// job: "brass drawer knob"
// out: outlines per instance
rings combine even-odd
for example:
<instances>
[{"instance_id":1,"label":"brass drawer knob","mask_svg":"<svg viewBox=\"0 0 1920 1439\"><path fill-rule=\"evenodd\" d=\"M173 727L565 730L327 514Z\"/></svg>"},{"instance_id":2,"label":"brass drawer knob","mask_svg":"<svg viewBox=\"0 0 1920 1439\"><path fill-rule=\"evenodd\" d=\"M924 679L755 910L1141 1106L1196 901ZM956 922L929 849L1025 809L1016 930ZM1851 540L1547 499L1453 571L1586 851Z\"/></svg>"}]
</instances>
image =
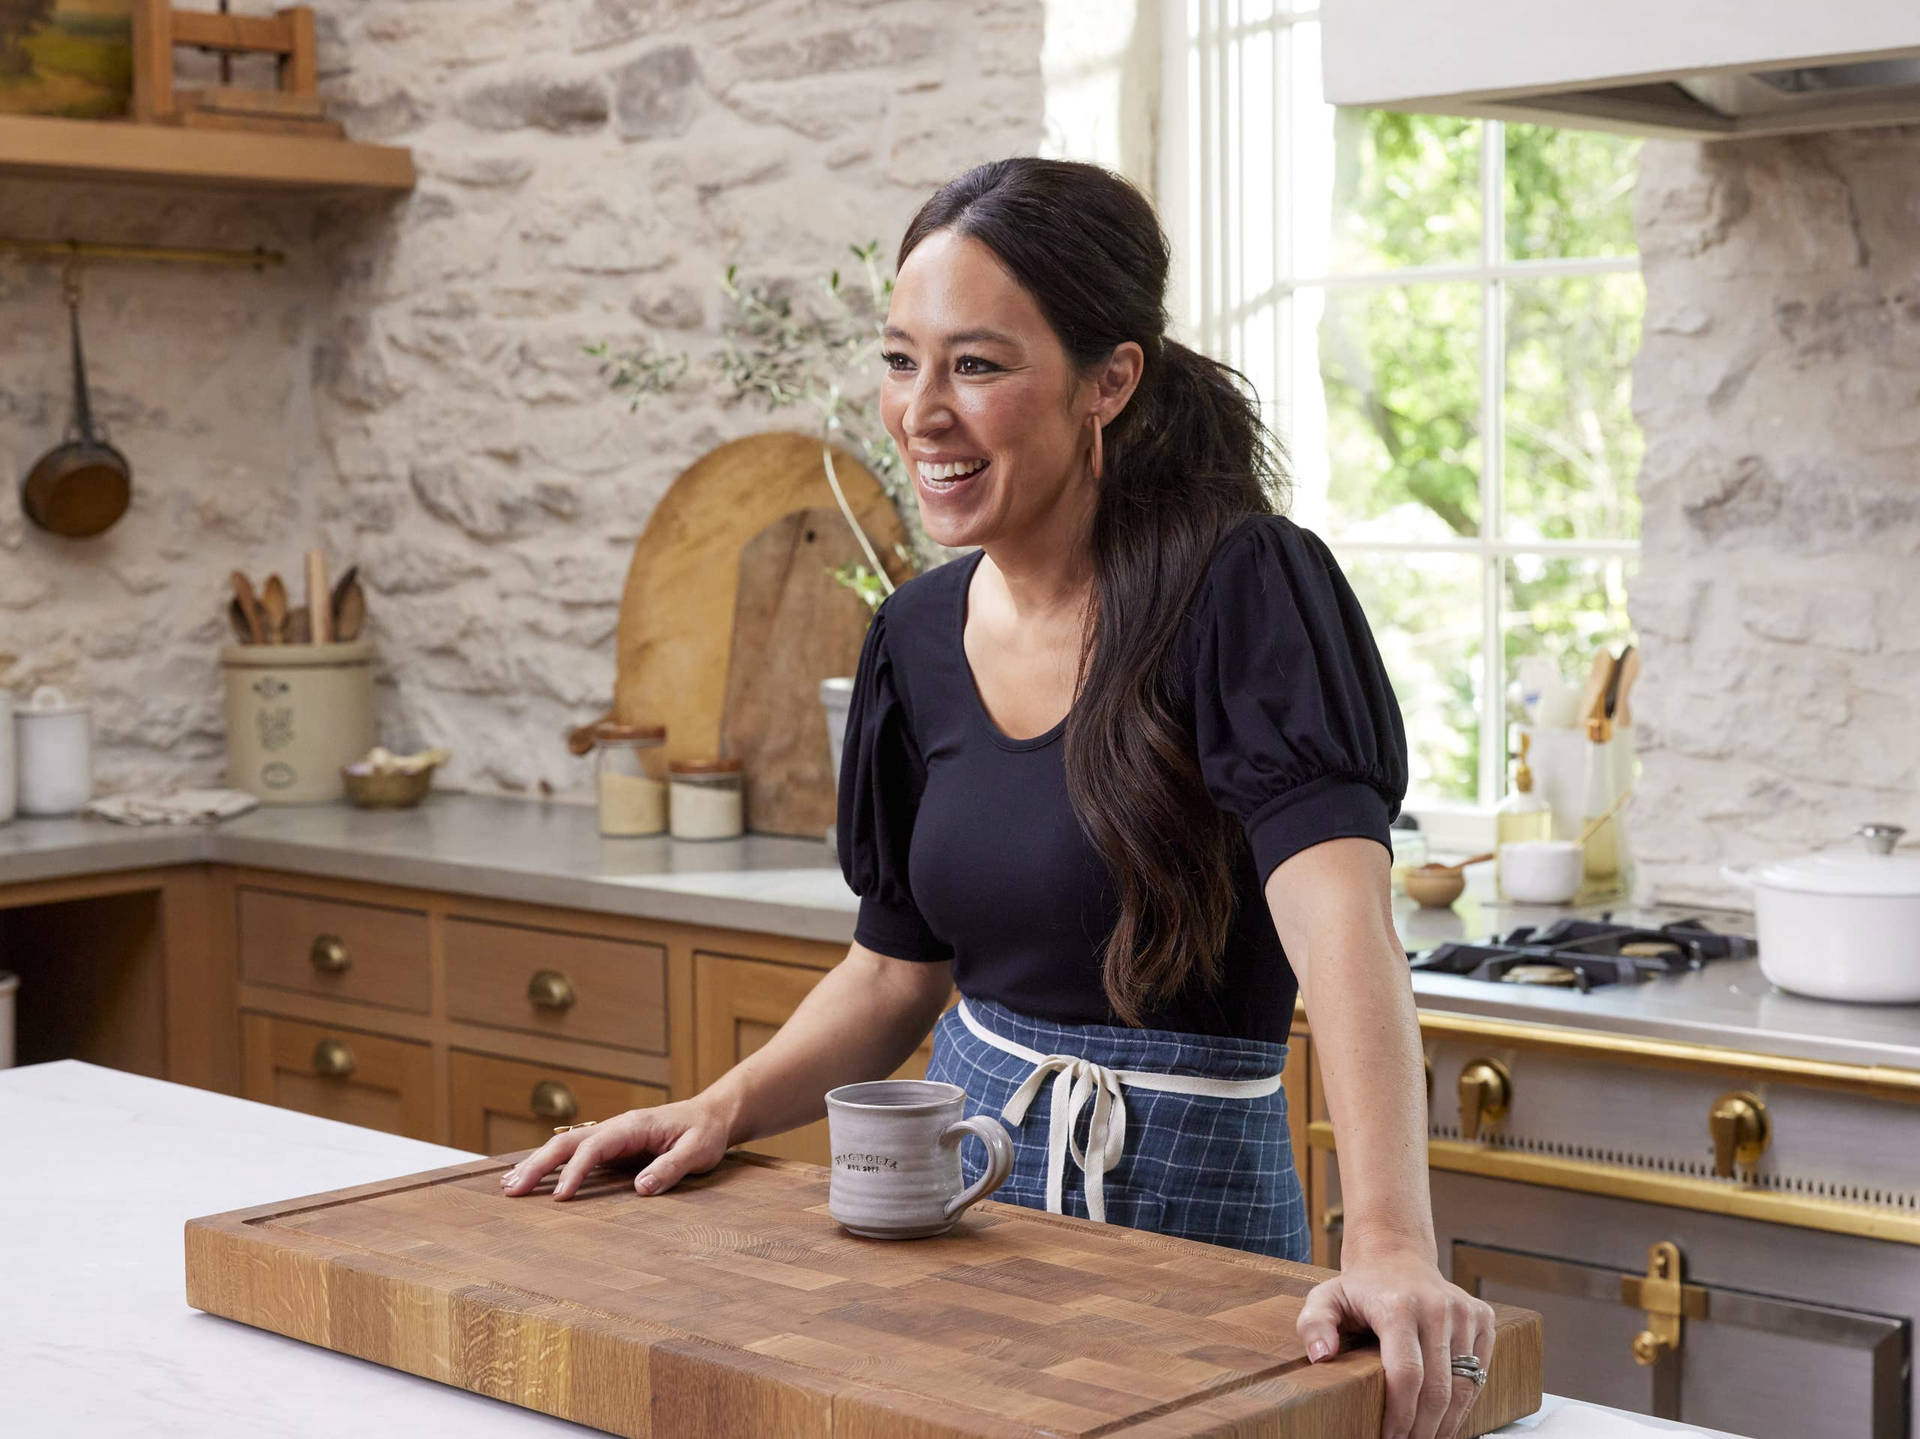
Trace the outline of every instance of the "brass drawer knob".
<instances>
[{"instance_id":1,"label":"brass drawer knob","mask_svg":"<svg viewBox=\"0 0 1920 1439\"><path fill-rule=\"evenodd\" d=\"M1648 1367L1655 1365L1667 1354L1677 1347L1671 1339L1647 1329L1637 1334L1631 1343L1631 1353L1636 1364Z\"/></svg>"},{"instance_id":2,"label":"brass drawer knob","mask_svg":"<svg viewBox=\"0 0 1920 1439\"><path fill-rule=\"evenodd\" d=\"M1463 1141L1474 1142L1480 1138L1484 1127L1505 1117L1511 1105L1512 1085L1510 1073L1500 1061L1480 1058L1470 1063L1461 1071L1458 1081L1460 1128Z\"/></svg>"},{"instance_id":3,"label":"brass drawer knob","mask_svg":"<svg viewBox=\"0 0 1920 1439\"><path fill-rule=\"evenodd\" d=\"M570 982L564 974L554 970L539 970L531 977L528 988L528 998L536 1007L560 1011L568 1010L576 1001L576 994Z\"/></svg>"},{"instance_id":4,"label":"brass drawer knob","mask_svg":"<svg viewBox=\"0 0 1920 1439\"><path fill-rule=\"evenodd\" d=\"M558 1081L542 1080L533 1087L530 1103L533 1114L538 1118L557 1124L571 1123L578 1114L578 1104L568 1085Z\"/></svg>"},{"instance_id":5,"label":"brass drawer knob","mask_svg":"<svg viewBox=\"0 0 1920 1439\"><path fill-rule=\"evenodd\" d=\"M1751 1165L1757 1162L1767 1147L1770 1137L1770 1120L1764 1104L1757 1096L1747 1092L1731 1092L1721 1096L1710 1110L1710 1126L1715 1156L1714 1172L1718 1177L1734 1178L1736 1164Z\"/></svg>"},{"instance_id":6,"label":"brass drawer knob","mask_svg":"<svg viewBox=\"0 0 1920 1439\"><path fill-rule=\"evenodd\" d=\"M343 941L337 935L321 934L316 936L310 949L310 962L315 970L325 973L341 973L350 968L351 960Z\"/></svg>"},{"instance_id":7,"label":"brass drawer knob","mask_svg":"<svg viewBox=\"0 0 1920 1439\"><path fill-rule=\"evenodd\" d=\"M324 1039L317 1044L313 1056L313 1067L316 1074L331 1078L343 1078L352 1074L356 1066L354 1055L347 1045L335 1039Z\"/></svg>"}]
</instances>

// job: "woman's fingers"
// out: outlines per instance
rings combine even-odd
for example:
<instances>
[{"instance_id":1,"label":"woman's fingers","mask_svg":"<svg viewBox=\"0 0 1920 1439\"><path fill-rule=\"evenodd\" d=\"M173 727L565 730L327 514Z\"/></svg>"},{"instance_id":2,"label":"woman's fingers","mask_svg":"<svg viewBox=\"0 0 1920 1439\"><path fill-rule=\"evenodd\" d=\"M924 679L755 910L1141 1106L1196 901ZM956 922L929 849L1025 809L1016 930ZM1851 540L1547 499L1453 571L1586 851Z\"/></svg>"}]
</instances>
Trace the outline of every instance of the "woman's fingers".
<instances>
[{"instance_id":1,"label":"woman's fingers","mask_svg":"<svg viewBox=\"0 0 1920 1439\"><path fill-rule=\"evenodd\" d=\"M724 1151L724 1146L718 1154L710 1152L712 1147L698 1129L688 1128L667 1149L635 1176L634 1187L642 1195L658 1194L671 1188L689 1173L712 1168Z\"/></svg>"},{"instance_id":2,"label":"woman's fingers","mask_svg":"<svg viewBox=\"0 0 1920 1439\"><path fill-rule=\"evenodd\" d=\"M1297 1333L1305 1346L1310 1361L1317 1363L1337 1353L1341 1346L1341 1322L1346 1312L1340 1278L1336 1277L1322 1282L1312 1289L1303 1303L1296 1324Z\"/></svg>"},{"instance_id":3,"label":"woman's fingers","mask_svg":"<svg viewBox=\"0 0 1920 1439\"><path fill-rule=\"evenodd\" d=\"M1493 1308L1483 1301L1468 1298L1463 1312L1455 1316L1453 1331L1455 1336L1471 1336L1469 1344L1458 1349L1460 1353L1471 1352L1479 1362L1483 1375L1491 1370L1495 1326ZM1442 1439L1455 1439L1463 1431L1482 1386L1464 1378L1455 1378L1454 1383L1453 1402L1439 1432Z\"/></svg>"},{"instance_id":4,"label":"woman's fingers","mask_svg":"<svg viewBox=\"0 0 1920 1439\"><path fill-rule=\"evenodd\" d=\"M1410 1439L1437 1439L1444 1433L1451 1438L1442 1428L1454 1396L1454 1380L1450 1370L1450 1359L1453 1352L1452 1306L1442 1300L1421 1305L1416 1316L1422 1362L1422 1373L1415 1418L1410 1430ZM1466 1335L1462 1330L1461 1345L1464 1349Z\"/></svg>"},{"instance_id":5,"label":"woman's fingers","mask_svg":"<svg viewBox=\"0 0 1920 1439\"><path fill-rule=\"evenodd\" d=\"M1383 1439L1410 1439L1422 1404L1422 1386L1427 1367L1419 1324L1418 1302L1407 1296L1393 1301L1373 1326L1378 1340L1386 1387L1383 1424Z\"/></svg>"},{"instance_id":6,"label":"woman's fingers","mask_svg":"<svg viewBox=\"0 0 1920 1439\"><path fill-rule=\"evenodd\" d=\"M592 1130L576 1129L553 1137L501 1176L502 1193L516 1197L530 1191L548 1173L569 1158Z\"/></svg>"},{"instance_id":7,"label":"woman's fingers","mask_svg":"<svg viewBox=\"0 0 1920 1439\"><path fill-rule=\"evenodd\" d=\"M629 1126L631 1120L640 1118L635 1116L621 1116L619 1121L605 1122L584 1131L585 1137L575 1148L556 1178L552 1194L554 1200L563 1200L572 1198L598 1164L615 1160L635 1150L637 1137Z\"/></svg>"}]
</instances>

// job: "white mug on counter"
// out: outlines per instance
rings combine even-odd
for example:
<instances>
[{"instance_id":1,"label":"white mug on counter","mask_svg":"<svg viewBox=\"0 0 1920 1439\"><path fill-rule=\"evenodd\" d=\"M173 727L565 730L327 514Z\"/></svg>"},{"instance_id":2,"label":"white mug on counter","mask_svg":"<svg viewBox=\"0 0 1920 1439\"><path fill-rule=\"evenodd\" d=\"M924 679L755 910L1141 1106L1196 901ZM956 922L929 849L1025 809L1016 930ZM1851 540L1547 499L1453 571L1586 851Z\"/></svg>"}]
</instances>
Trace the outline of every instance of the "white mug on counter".
<instances>
[{"instance_id":1,"label":"white mug on counter","mask_svg":"<svg viewBox=\"0 0 1920 1439\"><path fill-rule=\"evenodd\" d=\"M18 811L26 815L52 816L76 813L92 797L91 716L86 704L68 702L62 692L53 686L40 686L25 705L15 710L13 723L18 779Z\"/></svg>"}]
</instances>

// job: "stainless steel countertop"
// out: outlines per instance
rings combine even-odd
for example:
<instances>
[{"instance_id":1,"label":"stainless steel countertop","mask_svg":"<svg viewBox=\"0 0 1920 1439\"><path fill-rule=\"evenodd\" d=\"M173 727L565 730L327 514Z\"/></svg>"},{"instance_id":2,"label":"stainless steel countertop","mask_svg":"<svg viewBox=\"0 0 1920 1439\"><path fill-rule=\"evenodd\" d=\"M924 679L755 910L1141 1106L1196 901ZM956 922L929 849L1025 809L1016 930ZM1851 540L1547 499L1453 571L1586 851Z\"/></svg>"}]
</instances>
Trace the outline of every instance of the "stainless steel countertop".
<instances>
[{"instance_id":1,"label":"stainless steel countertop","mask_svg":"<svg viewBox=\"0 0 1920 1439\"><path fill-rule=\"evenodd\" d=\"M131 828L91 819L20 819L0 827L0 885L73 875L211 861L841 943L850 943L857 904L823 842L754 835L737 841L677 842L667 838L602 840L591 806L442 792L412 811L362 811L343 805L265 807L212 828ZM1920 1006L1860 1006L1803 999L1774 990L1752 960L1714 963L1700 973L1585 993L1415 973L1412 986L1421 1008L1813 1059L1920 1070ZM1492 903L1490 866L1471 870L1468 891L1452 910L1424 911L1403 898L1395 906L1402 944L1416 952L1447 939L1478 939L1587 910ZM1716 928L1752 934L1752 916L1743 911L1620 908L1613 914L1624 922L1654 924L1697 914Z\"/></svg>"}]
</instances>

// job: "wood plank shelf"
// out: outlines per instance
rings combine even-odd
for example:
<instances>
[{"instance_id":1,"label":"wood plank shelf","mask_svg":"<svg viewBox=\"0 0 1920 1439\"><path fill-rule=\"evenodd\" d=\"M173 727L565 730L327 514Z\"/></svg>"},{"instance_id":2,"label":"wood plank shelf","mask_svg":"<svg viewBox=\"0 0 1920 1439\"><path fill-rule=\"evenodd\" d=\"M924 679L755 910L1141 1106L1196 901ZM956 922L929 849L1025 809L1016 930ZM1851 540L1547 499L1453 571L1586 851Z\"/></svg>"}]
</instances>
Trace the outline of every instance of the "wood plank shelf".
<instances>
[{"instance_id":1,"label":"wood plank shelf","mask_svg":"<svg viewBox=\"0 0 1920 1439\"><path fill-rule=\"evenodd\" d=\"M115 183L148 183L200 188L259 189L310 192L407 192L416 180L410 149L331 139L112 121L0 116L0 178L78 179Z\"/></svg>"}]
</instances>

